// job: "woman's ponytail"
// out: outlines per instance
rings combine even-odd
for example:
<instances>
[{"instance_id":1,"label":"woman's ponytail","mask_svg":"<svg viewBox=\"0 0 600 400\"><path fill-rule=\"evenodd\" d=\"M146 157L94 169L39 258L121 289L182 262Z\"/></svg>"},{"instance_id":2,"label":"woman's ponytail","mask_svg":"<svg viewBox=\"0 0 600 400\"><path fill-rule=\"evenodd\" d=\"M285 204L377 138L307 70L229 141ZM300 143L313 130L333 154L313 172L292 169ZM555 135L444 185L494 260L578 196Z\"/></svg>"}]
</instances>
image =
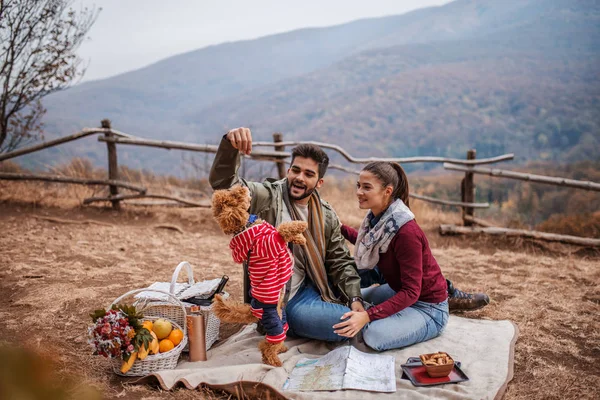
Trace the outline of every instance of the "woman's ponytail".
<instances>
[{"instance_id":1,"label":"woman's ponytail","mask_svg":"<svg viewBox=\"0 0 600 400\"><path fill-rule=\"evenodd\" d=\"M409 201L409 189L408 180L405 172L399 164L394 162L389 162L396 172L398 177L398 183L392 195L394 199L398 199L398 198L402 200L406 206L410 208Z\"/></svg>"}]
</instances>

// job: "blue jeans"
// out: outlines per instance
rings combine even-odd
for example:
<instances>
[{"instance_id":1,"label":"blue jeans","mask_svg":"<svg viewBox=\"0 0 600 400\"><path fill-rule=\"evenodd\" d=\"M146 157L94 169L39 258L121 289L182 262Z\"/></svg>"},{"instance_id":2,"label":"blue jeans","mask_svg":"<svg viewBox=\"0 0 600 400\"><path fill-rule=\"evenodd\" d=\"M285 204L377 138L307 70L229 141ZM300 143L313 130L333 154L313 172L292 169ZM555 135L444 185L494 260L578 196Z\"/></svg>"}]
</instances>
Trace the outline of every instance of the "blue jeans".
<instances>
[{"instance_id":1,"label":"blue jeans","mask_svg":"<svg viewBox=\"0 0 600 400\"><path fill-rule=\"evenodd\" d=\"M339 342L348 340L348 338L338 335L334 332L333 325L341 321L341 316L351 310L344 305L326 302L322 300L320 294L312 284L304 284L298 291L292 299L287 303L286 308L287 319L289 328L288 333L291 335L332 342Z\"/></svg>"},{"instance_id":2,"label":"blue jeans","mask_svg":"<svg viewBox=\"0 0 600 400\"><path fill-rule=\"evenodd\" d=\"M363 339L370 348L379 351L405 347L435 338L442 333L448 321L449 314L448 301L446 300L440 303L430 303L419 301L403 310L388 317L368 323L363 329ZM394 296L396 292L386 284L381 286L362 289L361 293L365 301L374 304L379 304Z\"/></svg>"},{"instance_id":3,"label":"blue jeans","mask_svg":"<svg viewBox=\"0 0 600 400\"><path fill-rule=\"evenodd\" d=\"M375 350L381 351L396 348L404 347L431 339L440 335L447 323L449 314L447 301L435 304L418 301L411 306L389 317L371 322L363 328L363 337L366 344ZM349 339L334 333L333 325L339 323L342 315L351 310L346 306L323 301L314 286L307 284L300 288L296 294L287 304L286 311L290 335L332 342L340 342ZM377 287L361 289L361 293L365 301L374 304L380 304L395 295L395 291L387 284Z\"/></svg>"}]
</instances>

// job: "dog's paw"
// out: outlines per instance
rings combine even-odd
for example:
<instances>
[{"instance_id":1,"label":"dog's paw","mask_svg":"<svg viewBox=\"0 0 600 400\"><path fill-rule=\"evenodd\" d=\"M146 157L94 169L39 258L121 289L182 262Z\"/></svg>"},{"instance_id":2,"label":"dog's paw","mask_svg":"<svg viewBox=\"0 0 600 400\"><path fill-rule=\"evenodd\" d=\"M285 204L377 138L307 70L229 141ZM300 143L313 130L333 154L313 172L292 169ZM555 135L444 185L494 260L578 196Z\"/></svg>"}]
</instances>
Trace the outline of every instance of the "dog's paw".
<instances>
[{"instance_id":1,"label":"dog's paw","mask_svg":"<svg viewBox=\"0 0 600 400\"><path fill-rule=\"evenodd\" d=\"M288 348L284 345L282 343L282 345L278 350L277 352L278 354L287 352L288 350Z\"/></svg>"},{"instance_id":2,"label":"dog's paw","mask_svg":"<svg viewBox=\"0 0 600 400\"><path fill-rule=\"evenodd\" d=\"M280 367L283 365L281 361L276 355L273 355L269 357L264 356L262 360L264 364L270 365L276 367Z\"/></svg>"}]
</instances>

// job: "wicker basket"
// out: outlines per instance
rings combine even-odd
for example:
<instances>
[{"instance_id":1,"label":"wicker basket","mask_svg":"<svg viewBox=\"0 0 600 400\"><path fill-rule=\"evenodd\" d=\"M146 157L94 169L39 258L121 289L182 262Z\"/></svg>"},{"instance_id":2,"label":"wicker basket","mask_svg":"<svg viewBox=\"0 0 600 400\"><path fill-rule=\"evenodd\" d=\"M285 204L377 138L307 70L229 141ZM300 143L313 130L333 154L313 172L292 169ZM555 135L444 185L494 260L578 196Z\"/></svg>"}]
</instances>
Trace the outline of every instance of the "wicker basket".
<instances>
[{"instance_id":1,"label":"wicker basket","mask_svg":"<svg viewBox=\"0 0 600 400\"><path fill-rule=\"evenodd\" d=\"M122 376L144 376L157 371L169 369L174 369L177 365L181 353L188 343L185 306L174 296L167 292L151 289L139 289L130 291L113 301L112 305L125 303L131 299L133 305L144 315L143 320L149 320L153 321L161 318L169 320L175 329L180 329L184 334L182 341L173 349L165 353L160 353L152 355L148 355L144 360L137 359L133 364L130 370L126 374L121 373L122 359L117 358L111 359L112 366L115 373ZM153 303L152 299L135 299L134 295L146 291L154 291L162 294L166 294L168 301L162 301L158 309ZM165 311L165 314L156 314L152 315L147 311L151 310L154 312L159 309ZM182 323L178 322L183 314Z\"/></svg>"},{"instance_id":2,"label":"wicker basket","mask_svg":"<svg viewBox=\"0 0 600 400\"><path fill-rule=\"evenodd\" d=\"M174 307L168 303L156 300L150 307L146 308L144 315L149 316L158 316L166 318L176 322L180 325L185 324L186 314L194 304L185 303L185 299L179 299L185 307L183 314L180 308ZM212 305L210 306L201 306L200 310L204 316L206 340L206 349L208 350L219 339L220 321L212 311ZM176 297L176 283L182 270L185 269L188 280L187 286L192 287L195 283L192 267L188 262L184 261L177 266L173 274L169 287L169 293ZM224 293L222 298L229 298L228 294ZM188 351L187 345L183 351ZM150 291L155 289L145 289Z\"/></svg>"}]
</instances>

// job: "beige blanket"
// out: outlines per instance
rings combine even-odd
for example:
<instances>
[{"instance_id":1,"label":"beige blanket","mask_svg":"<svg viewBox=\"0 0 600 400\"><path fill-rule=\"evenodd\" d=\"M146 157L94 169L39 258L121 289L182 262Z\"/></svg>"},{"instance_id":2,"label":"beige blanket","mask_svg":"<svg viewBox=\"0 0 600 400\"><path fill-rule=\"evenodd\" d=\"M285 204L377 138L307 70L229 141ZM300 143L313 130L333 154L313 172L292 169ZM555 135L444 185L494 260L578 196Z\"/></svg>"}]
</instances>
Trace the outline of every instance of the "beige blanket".
<instances>
[{"instance_id":1,"label":"beige blanket","mask_svg":"<svg viewBox=\"0 0 600 400\"><path fill-rule=\"evenodd\" d=\"M395 357L397 389L396 393L380 393L351 390L344 390L329 392L291 392L282 390L283 385L299 358L322 356L335 347L330 344L306 339L286 339L289 351L281 355L283 367L277 368L262 364L257 344L263 338L255 332L253 324L248 326L208 352L208 361L194 363L182 361L175 370L157 372L143 379L156 378L163 389L171 389L179 383L191 389L201 385L228 391L239 396L243 393L262 398L323 399L366 399L397 398L424 399L429 398L460 399L500 399L513 375L514 345L518 335L518 328L509 321L475 320L451 316L447 327L441 337L403 349L384 352ZM410 357L437 351L446 351L462 364L462 369L469 377L470 381L431 387L414 387L409 380L401 379L402 373L401 365Z\"/></svg>"}]
</instances>

